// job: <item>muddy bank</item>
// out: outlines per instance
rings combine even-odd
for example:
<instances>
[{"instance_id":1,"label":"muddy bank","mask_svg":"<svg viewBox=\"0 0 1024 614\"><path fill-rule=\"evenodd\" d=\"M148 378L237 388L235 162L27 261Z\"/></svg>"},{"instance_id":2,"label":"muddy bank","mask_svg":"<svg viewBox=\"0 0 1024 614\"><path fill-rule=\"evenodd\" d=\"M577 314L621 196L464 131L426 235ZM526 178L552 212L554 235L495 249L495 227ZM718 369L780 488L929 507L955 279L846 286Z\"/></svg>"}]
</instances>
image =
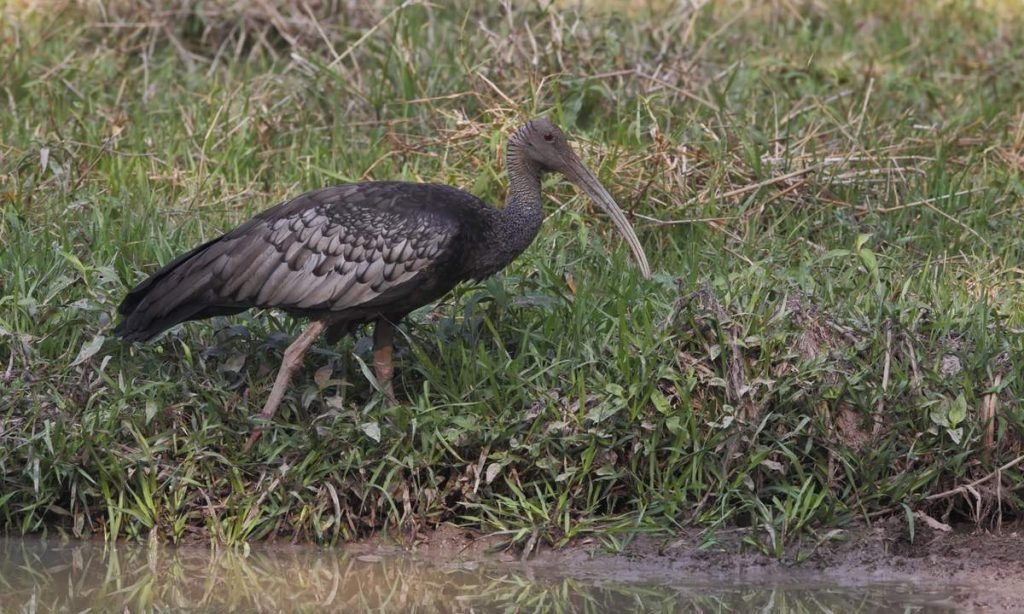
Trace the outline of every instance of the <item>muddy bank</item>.
<instances>
[{"instance_id":1,"label":"muddy bank","mask_svg":"<svg viewBox=\"0 0 1024 614\"><path fill-rule=\"evenodd\" d=\"M673 538L638 537L617 553L611 553L596 540L585 540L560 550L540 549L529 561L530 568L590 579L627 582L720 581L728 577L738 581L767 582L775 584L826 583L853 585L876 583L900 583L950 592L950 605L972 611L1024 612L1024 528L1019 524L1004 527L999 533L984 532L971 527L959 527L947 532L918 525L912 542L905 524L894 518L871 526L846 528L841 537L827 542L810 552L804 551L801 562L796 562L796 552L782 561L754 552L744 544L741 530L720 531L711 544L699 530L687 531ZM381 536L350 545L351 553L407 551L429 560L457 564L493 557L511 566L524 565L517 553L501 550L502 540L446 525L418 536L410 543L402 544Z\"/></svg>"}]
</instances>

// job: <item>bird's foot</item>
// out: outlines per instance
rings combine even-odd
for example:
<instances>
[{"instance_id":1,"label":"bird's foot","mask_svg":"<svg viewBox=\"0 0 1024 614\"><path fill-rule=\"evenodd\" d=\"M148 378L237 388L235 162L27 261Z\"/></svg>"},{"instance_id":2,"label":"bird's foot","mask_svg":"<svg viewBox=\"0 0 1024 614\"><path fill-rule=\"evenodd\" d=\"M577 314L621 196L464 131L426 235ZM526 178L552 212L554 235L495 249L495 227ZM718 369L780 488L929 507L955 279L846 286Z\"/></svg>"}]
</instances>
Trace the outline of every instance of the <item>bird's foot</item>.
<instances>
[{"instance_id":1,"label":"bird's foot","mask_svg":"<svg viewBox=\"0 0 1024 614\"><path fill-rule=\"evenodd\" d=\"M382 386L382 390L386 401L389 405L400 405L395 394L393 384L391 380L384 381L386 382L381 382Z\"/></svg>"},{"instance_id":2,"label":"bird's foot","mask_svg":"<svg viewBox=\"0 0 1024 614\"><path fill-rule=\"evenodd\" d=\"M330 322L330 320L315 320L307 328L285 351L274 385L259 416L263 423L269 423L275 414L283 399L293 373L298 369L301 364L303 356L309 347ZM252 432L243 449L247 453L262 434L261 429L257 427Z\"/></svg>"},{"instance_id":3,"label":"bird's foot","mask_svg":"<svg viewBox=\"0 0 1024 614\"><path fill-rule=\"evenodd\" d=\"M243 452L248 453L256 442L262 435L262 431L257 428L252 431L249 438L243 448Z\"/></svg>"}]
</instances>

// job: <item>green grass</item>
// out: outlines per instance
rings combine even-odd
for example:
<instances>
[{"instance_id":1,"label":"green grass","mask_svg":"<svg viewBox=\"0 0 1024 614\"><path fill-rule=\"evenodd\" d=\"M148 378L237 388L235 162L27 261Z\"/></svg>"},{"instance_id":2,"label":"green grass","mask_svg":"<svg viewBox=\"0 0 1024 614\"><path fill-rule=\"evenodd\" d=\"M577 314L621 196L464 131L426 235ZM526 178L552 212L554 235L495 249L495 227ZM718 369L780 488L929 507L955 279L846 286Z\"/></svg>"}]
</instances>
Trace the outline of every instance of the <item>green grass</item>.
<instances>
[{"instance_id":1,"label":"green grass","mask_svg":"<svg viewBox=\"0 0 1024 614\"><path fill-rule=\"evenodd\" d=\"M614 11L525 5L508 15L474 3L447 8L409 3L316 17L285 11L282 23L218 13L148 12L144 20L123 3L102 14L72 5L56 11L9 6L0 31L0 388L0 525L8 532L240 541L274 536L333 543L384 529L408 535L447 520L501 533L527 550L595 534L614 550L640 532L748 527L747 544L776 556L802 556L847 523L921 511L948 523L967 519L990 526L1022 512L1022 409L1024 205L1024 25L1007 3L844 3L710 3L695 12L671 6ZM511 128L542 113L574 135L582 155L635 221L656 275L644 281L609 225L569 185L549 181L549 219L534 245L499 277L468 286L405 320L397 358L399 406L388 407L367 377L368 339L361 335L311 351L276 419L250 454L242 451L286 343L301 325L277 313L256 313L182 326L148 345L130 346L111 337L116 306L128 288L173 256L302 191L338 182L387 178L452 183L496 204L504 198L503 145Z\"/></svg>"}]
</instances>

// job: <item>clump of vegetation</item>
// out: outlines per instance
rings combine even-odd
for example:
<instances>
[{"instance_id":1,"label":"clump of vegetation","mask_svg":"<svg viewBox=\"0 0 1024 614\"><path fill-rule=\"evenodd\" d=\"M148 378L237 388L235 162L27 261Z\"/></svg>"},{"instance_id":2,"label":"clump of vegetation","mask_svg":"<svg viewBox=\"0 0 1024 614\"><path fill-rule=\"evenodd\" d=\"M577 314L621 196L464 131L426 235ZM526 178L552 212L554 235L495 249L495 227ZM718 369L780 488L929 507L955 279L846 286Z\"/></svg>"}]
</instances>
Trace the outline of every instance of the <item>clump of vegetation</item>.
<instances>
[{"instance_id":1,"label":"clump of vegetation","mask_svg":"<svg viewBox=\"0 0 1024 614\"><path fill-rule=\"evenodd\" d=\"M510 10L410 2L354 8L346 3L199 3L10 5L1 28L0 208L0 524L9 532L237 541L273 537L332 543L384 529L408 536L448 520L503 534L526 550L596 534L614 549L639 532L745 527L749 546L777 556L802 556L850 522L896 516L937 526L964 520L991 527L1022 513L1024 304L1021 282L1024 125L1024 23L997 5L886 3L805 4L675 3L617 13L546 5ZM327 184L368 179L450 182L499 203L506 187L500 159L508 130L543 112L580 139L579 149L637 224L657 275L645 283L604 221L581 208L571 187L553 186L549 219L535 245L501 276L470 286L406 319L398 355L398 406L386 405L368 377L365 335L311 351L278 417L251 453L241 451L295 323L277 313L256 313L177 328L150 345L130 347L109 337L124 291L160 263L289 196Z\"/></svg>"}]
</instances>

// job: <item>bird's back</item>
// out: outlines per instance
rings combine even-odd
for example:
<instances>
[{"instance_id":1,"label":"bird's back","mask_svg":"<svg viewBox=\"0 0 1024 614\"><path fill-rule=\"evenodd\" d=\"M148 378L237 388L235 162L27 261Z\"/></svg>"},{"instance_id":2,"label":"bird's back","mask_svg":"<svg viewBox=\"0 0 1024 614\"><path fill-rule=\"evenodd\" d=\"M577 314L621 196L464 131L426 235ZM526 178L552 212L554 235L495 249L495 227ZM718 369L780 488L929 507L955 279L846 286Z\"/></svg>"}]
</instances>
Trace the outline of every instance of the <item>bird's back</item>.
<instances>
[{"instance_id":1,"label":"bird's back","mask_svg":"<svg viewBox=\"0 0 1024 614\"><path fill-rule=\"evenodd\" d=\"M466 255L488 230L494 210L467 192L445 185L395 182L372 182L337 186L309 192L264 211L237 228L178 257L133 289L118 308L124 319L114 332L130 340L146 340L179 322L239 312L251 307L278 307L300 315L346 312L354 320L369 319L380 313L398 317L437 298L472 273Z\"/></svg>"}]
</instances>

